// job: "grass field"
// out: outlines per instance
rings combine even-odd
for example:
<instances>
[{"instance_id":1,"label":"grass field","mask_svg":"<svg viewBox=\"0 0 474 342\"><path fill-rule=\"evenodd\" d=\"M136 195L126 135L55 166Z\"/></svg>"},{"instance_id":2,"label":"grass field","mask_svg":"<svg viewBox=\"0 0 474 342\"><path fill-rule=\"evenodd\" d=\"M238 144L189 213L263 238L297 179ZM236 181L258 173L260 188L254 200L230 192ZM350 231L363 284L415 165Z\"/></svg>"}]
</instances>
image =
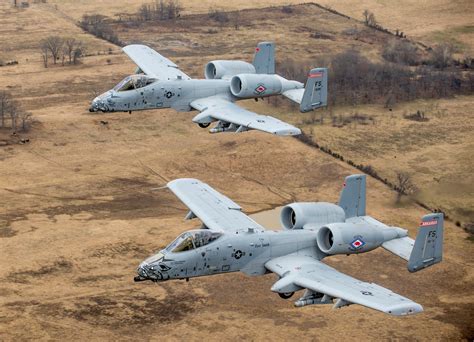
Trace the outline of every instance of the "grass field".
<instances>
[{"instance_id":1,"label":"grass field","mask_svg":"<svg viewBox=\"0 0 474 342\"><path fill-rule=\"evenodd\" d=\"M472 56L474 52L474 37L472 16L466 14L474 12L474 2L467 0L454 1L444 0L434 0L415 2L408 0L393 1L379 0L364 0L360 1L342 0L321 0L320 3L356 18L362 19L362 14L365 9L372 11L381 25L393 31L397 29L401 30L411 39L419 40L429 45L440 43L450 43L454 40L460 42L458 54Z\"/></svg>"},{"instance_id":2,"label":"grass field","mask_svg":"<svg viewBox=\"0 0 474 342\"><path fill-rule=\"evenodd\" d=\"M19 134L30 139L29 144L0 146L0 340L131 340L273 339L328 340L348 338L371 340L417 339L422 340L471 340L473 336L473 246L466 233L451 222L446 222L444 263L415 274L409 274L403 261L382 250L359 256L329 258L328 263L355 277L385 286L424 305L425 312L418 316L395 318L355 305L335 311L326 306L297 309L269 291L276 278L272 275L255 278L234 274L158 284L133 283L136 265L144 258L167 244L182 231L199 225L195 222L184 222L185 208L168 190L151 191L178 177L199 177L243 206L246 212L255 213L295 201L337 201L344 176L359 171L293 138L281 138L258 132L211 135L190 122L194 113L177 113L171 110L108 114L90 114L87 109L94 92L105 91L135 68L113 45L81 32L70 18L100 10L110 13L127 8L131 2L78 2L76 12L73 1L34 6L17 12L4 5L0 8L2 53L20 64L0 68L0 80L39 121L30 132ZM377 124L335 128L328 117L324 125L303 125L304 115L247 100L243 105L302 126L307 133L313 128L315 140L357 161L368 162L389 178L397 168L410 171L421 190L419 197L431 204L449 207L458 215L470 217L472 177L471 96L431 102L404 103L387 114L381 107L337 108L335 114L347 115L354 111L373 116ZM166 25L119 33L124 40L142 40L166 52L190 75L201 75L205 61L217 58L250 58L256 41L270 38L278 43L278 58L291 53L310 61L341 50L351 44L376 58L384 38L376 33L370 42L357 42L340 34L347 26L360 25L314 8L307 14L311 21L297 10L293 19L269 12L270 19L256 27L254 21L263 15L256 11L235 38L235 29L225 27L217 34L206 34L207 27L174 32ZM427 211L408 201L396 206L395 193L380 182L368 179L368 214L396 226L406 227L414 237L419 219ZM78 66L42 68L37 42L54 32L86 40L90 55ZM308 47L308 34L322 27L335 38ZM416 123L403 119L403 113L427 107L429 122ZM11 134L2 129L0 139ZM112 48L112 54L96 54ZM247 6L236 1L231 6Z\"/></svg>"}]
</instances>

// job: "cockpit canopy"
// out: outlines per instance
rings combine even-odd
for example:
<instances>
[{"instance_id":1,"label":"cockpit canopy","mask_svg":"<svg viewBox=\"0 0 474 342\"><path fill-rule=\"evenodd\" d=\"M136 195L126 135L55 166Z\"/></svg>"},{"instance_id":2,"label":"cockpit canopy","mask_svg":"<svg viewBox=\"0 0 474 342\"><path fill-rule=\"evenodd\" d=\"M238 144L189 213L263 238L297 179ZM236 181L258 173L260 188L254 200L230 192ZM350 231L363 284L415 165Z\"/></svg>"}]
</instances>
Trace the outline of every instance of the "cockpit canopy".
<instances>
[{"instance_id":1,"label":"cockpit canopy","mask_svg":"<svg viewBox=\"0 0 474 342\"><path fill-rule=\"evenodd\" d=\"M186 232L182 234L166 248L166 251L176 253L190 250L204 246L218 239L223 233L218 232L214 232L209 230L203 229L198 230L194 230Z\"/></svg>"},{"instance_id":2,"label":"cockpit canopy","mask_svg":"<svg viewBox=\"0 0 474 342\"><path fill-rule=\"evenodd\" d=\"M146 86L156 81L157 80L146 75L140 74L136 74L134 75L128 76L116 85L114 88L115 91L120 92L136 89L138 89Z\"/></svg>"}]
</instances>

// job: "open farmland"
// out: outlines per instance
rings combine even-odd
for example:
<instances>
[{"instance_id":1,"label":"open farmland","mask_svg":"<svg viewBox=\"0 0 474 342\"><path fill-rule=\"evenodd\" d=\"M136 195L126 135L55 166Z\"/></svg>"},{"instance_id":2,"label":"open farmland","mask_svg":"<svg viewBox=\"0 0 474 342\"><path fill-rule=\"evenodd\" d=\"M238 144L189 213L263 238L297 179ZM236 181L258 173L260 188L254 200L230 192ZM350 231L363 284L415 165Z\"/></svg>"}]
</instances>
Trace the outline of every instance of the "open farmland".
<instances>
[{"instance_id":1,"label":"open farmland","mask_svg":"<svg viewBox=\"0 0 474 342\"><path fill-rule=\"evenodd\" d=\"M20 64L0 68L0 84L4 85L38 121L28 133L18 133L31 141L23 145L12 144L0 147L0 340L131 340L273 339L328 340L348 338L375 340L384 339L454 340L473 339L473 246L466 233L451 221L446 223L444 262L414 275L407 272L403 261L382 250L365 255L331 257L328 263L364 281L372 281L421 303L426 310L422 315L394 318L356 305L333 311L329 306L297 308L269 291L276 278L272 275L256 278L235 274L157 284L132 282L136 267L141 260L167 244L182 231L199 225L196 221L184 222L185 208L168 190L152 190L177 177L198 177L242 205L245 211L252 214L294 201L337 201L344 176L360 171L294 138L281 138L257 132L211 135L191 123L192 113L177 113L172 110L91 115L87 109L94 92L105 91L134 69L134 65L111 44L81 31L75 23L80 13L114 13L107 2L81 2L77 13L71 13L72 3L55 6L37 4L19 12L6 5L0 8L0 40L5 43L2 53ZM357 162L368 163L390 179L392 169L399 168L412 172L422 200L434 206L452 206L453 213L468 221L472 207L472 140L468 135L473 122L471 113L472 95L440 100L399 104L390 112L378 105L333 108L335 116L357 112L375 117L375 124L333 127L329 112L322 112L326 119L322 125L304 123L312 114L298 114L288 106L272 107L265 102L244 101L244 105L301 126L308 135L313 128L314 139ZM206 61L219 58L251 58L255 44L261 40L276 40L279 60L290 56L302 63L325 59L350 47L377 61L387 36L380 32L367 33L361 41L344 33L347 28L367 29L362 24L311 6L295 8L293 18L274 9L256 11L244 19L239 30L209 22L209 26L188 28L185 23L150 25L133 28L114 24L120 40L145 42L176 61L185 72L200 77ZM425 210L411 201L395 204L396 193L380 182L368 178L368 214L397 226L408 228L412 237ZM69 35L86 42L88 55L77 66L43 66L37 43L51 34ZM424 107L431 121L414 124L402 116ZM308 36L316 30L331 39L313 39ZM8 140L12 132L2 129L0 138ZM431 178L441 179L433 189ZM202 23L203 16L189 19ZM454 188L463 200L457 202Z\"/></svg>"}]
</instances>

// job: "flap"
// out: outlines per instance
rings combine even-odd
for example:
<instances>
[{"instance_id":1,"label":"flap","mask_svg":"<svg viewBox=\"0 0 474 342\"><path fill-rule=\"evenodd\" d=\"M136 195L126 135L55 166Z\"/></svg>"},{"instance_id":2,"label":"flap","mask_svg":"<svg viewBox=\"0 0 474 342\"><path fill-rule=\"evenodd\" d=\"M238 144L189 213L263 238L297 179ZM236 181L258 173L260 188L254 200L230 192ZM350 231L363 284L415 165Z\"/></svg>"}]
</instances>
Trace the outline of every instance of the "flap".
<instances>
[{"instance_id":1,"label":"flap","mask_svg":"<svg viewBox=\"0 0 474 342\"><path fill-rule=\"evenodd\" d=\"M193 101L190 105L194 108L199 110L205 112L205 115L221 121L232 123L236 125L245 127L249 129L254 129L278 135L297 135L301 134L300 129L282 121L270 116L260 115L242 108L230 101L224 98L216 96L206 98Z\"/></svg>"},{"instance_id":2,"label":"flap","mask_svg":"<svg viewBox=\"0 0 474 342\"><path fill-rule=\"evenodd\" d=\"M333 298L339 298L351 303L358 304L393 315L403 315L414 314L423 311L422 306L377 284L364 282L344 274L325 264L313 258L294 255L280 257L270 261L266 265L267 269L277 273L286 277L291 276L295 285L328 295Z\"/></svg>"}]
</instances>

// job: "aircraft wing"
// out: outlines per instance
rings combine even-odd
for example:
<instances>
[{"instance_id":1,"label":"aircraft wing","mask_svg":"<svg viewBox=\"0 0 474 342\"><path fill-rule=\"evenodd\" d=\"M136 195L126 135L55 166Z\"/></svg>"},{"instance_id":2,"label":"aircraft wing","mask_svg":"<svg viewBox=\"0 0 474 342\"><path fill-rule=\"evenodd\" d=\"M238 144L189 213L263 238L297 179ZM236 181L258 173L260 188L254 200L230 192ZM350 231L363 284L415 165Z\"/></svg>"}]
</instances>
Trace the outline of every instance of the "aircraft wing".
<instances>
[{"instance_id":1,"label":"aircraft wing","mask_svg":"<svg viewBox=\"0 0 474 342\"><path fill-rule=\"evenodd\" d=\"M301 134L300 129L270 116L260 115L242 108L225 98L217 96L214 96L192 101L190 106L202 112L192 119L197 123L207 123L218 120L233 125L228 131L240 132L251 129L259 130L278 135L297 135ZM216 130L211 129L211 132L219 132Z\"/></svg>"},{"instance_id":2,"label":"aircraft wing","mask_svg":"<svg viewBox=\"0 0 474 342\"><path fill-rule=\"evenodd\" d=\"M179 78L184 79L189 79L191 78L180 70L177 65L154 50L144 45L135 44L126 46L122 49L144 73L152 77L162 80L174 80Z\"/></svg>"},{"instance_id":3,"label":"aircraft wing","mask_svg":"<svg viewBox=\"0 0 474 342\"><path fill-rule=\"evenodd\" d=\"M265 229L242 212L240 206L227 197L221 194L208 185L196 179L183 178L174 180L168 183L167 187L190 209L190 213L185 218L190 219L198 217L208 229L220 231L234 231L253 229L257 231L262 231Z\"/></svg>"},{"instance_id":4,"label":"aircraft wing","mask_svg":"<svg viewBox=\"0 0 474 342\"><path fill-rule=\"evenodd\" d=\"M377 284L363 282L340 272L329 266L311 257L294 255L288 255L268 261L265 266L269 270L283 277L271 289L275 291L279 282L287 284L291 283L302 288L306 288L319 293L325 294L327 298L338 299L335 305L336 308L352 304L358 304L393 315L405 315L418 313L423 311L422 306Z\"/></svg>"}]
</instances>

